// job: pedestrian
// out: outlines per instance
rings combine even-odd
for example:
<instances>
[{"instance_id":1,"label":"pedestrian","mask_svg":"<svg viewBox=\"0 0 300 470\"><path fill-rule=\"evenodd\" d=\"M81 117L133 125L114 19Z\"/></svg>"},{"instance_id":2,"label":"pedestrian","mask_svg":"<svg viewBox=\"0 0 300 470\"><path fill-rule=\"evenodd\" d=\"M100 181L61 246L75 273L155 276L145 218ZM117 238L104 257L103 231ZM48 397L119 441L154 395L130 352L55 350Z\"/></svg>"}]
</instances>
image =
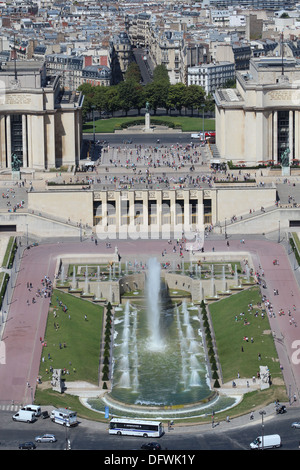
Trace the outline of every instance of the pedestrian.
<instances>
[{"instance_id":1,"label":"pedestrian","mask_svg":"<svg viewBox=\"0 0 300 470\"><path fill-rule=\"evenodd\" d=\"M251 411L250 416L250 420L253 420L254 419L254 415L253 411Z\"/></svg>"}]
</instances>

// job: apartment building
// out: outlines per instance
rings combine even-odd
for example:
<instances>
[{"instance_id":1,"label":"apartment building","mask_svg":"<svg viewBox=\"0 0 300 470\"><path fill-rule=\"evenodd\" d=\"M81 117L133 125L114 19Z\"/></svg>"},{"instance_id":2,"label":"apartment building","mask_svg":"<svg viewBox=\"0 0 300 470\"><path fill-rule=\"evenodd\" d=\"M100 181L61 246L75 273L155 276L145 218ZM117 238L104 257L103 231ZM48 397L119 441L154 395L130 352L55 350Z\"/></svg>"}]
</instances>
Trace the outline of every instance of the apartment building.
<instances>
[{"instance_id":1,"label":"apartment building","mask_svg":"<svg viewBox=\"0 0 300 470\"><path fill-rule=\"evenodd\" d=\"M224 86L227 81L235 79L235 68L234 63L230 62L221 62L219 63L203 64L199 66L188 67L187 84L190 85L197 85L202 86L205 91L205 95L211 94L217 89Z\"/></svg>"}]
</instances>

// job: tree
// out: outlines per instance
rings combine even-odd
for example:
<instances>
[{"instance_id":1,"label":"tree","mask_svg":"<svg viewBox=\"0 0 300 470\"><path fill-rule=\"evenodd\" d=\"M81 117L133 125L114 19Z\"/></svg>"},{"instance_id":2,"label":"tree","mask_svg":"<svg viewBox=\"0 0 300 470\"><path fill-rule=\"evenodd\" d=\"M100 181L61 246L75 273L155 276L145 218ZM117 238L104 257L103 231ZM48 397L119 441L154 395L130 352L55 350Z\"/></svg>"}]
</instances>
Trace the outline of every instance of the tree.
<instances>
[{"instance_id":1,"label":"tree","mask_svg":"<svg viewBox=\"0 0 300 470\"><path fill-rule=\"evenodd\" d=\"M118 89L118 85L114 85L107 88L105 96L106 100L105 101L105 111L112 114L116 111L120 109L119 96Z\"/></svg>"},{"instance_id":2,"label":"tree","mask_svg":"<svg viewBox=\"0 0 300 470\"><path fill-rule=\"evenodd\" d=\"M209 111L214 112L215 110L215 102L213 96L210 94L208 94L205 99L205 111Z\"/></svg>"},{"instance_id":3,"label":"tree","mask_svg":"<svg viewBox=\"0 0 300 470\"><path fill-rule=\"evenodd\" d=\"M139 85L135 81L131 79L132 80L128 80L121 82L117 85L118 89L119 100L120 108L124 110L127 116L128 111L131 109L137 108L141 105L141 101L139 99L139 93L142 93Z\"/></svg>"},{"instance_id":4,"label":"tree","mask_svg":"<svg viewBox=\"0 0 300 470\"><path fill-rule=\"evenodd\" d=\"M184 104L184 100L185 86L183 83L176 83L178 84L170 85L167 102L167 109L174 108L179 111L181 115L181 111Z\"/></svg>"},{"instance_id":5,"label":"tree","mask_svg":"<svg viewBox=\"0 0 300 470\"><path fill-rule=\"evenodd\" d=\"M102 86L96 86L94 92L93 103L96 108L100 113L105 109L106 105L106 94L108 87Z\"/></svg>"},{"instance_id":6,"label":"tree","mask_svg":"<svg viewBox=\"0 0 300 470\"><path fill-rule=\"evenodd\" d=\"M146 100L144 101L148 101L151 109L153 109L155 115L158 108L167 108L167 102L169 90L170 86L168 82L164 81L160 82L159 81L155 82L153 81L145 87Z\"/></svg>"},{"instance_id":7,"label":"tree","mask_svg":"<svg viewBox=\"0 0 300 470\"><path fill-rule=\"evenodd\" d=\"M125 74L125 81L128 80L133 80L138 83L140 83L141 79L141 73L139 67L136 62L131 62L129 65Z\"/></svg>"},{"instance_id":8,"label":"tree","mask_svg":"<svg viewBox=\"0 0 300 470\"><path fill-rule=\"evenodd\" d=\"M85 119L86 117L91 111L93 103L94 95L94 88L91 84L85 83L78 87L78 90L81 91L84 96L84 99L82 109L83 118Z\"/></svg>"},{"instance_id":9,"label":"tree","mask_svg":"<svg viewBox=\"0 0 300 470\"><path fill-rule=\"evenodd\" d=\"M184 95L184 106L187 108L192 109L192 115L194 109L201 109L201 106L204 104L205 100L205 93L203 87L202 87L198 85L190 85L186 87Z\"/></svg>"},{"instance_id":10,"label":"tree","mask_svg":"<svg viewBox=\"0 0 300 470\"><path fill-rule=\"evenodd\" d=\"M156 66L153 72L153 81L156 82L161 82L165 81L170 84L170 81L167 69L165 65L161 64Z\"/></svg>"}]
</instances>

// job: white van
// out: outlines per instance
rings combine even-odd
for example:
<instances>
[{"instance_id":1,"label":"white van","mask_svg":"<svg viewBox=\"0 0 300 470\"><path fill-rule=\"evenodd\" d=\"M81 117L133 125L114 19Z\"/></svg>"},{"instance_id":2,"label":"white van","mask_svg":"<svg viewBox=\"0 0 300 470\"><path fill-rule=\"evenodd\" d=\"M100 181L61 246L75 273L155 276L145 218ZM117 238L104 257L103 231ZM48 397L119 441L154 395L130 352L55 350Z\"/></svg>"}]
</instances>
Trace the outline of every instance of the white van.
<instances>
[{"instance_id":1,"label":"white van","mask_svg":"<svg viewBox=\"0 0 300 470\"><path fill-rule=\"evenodd\" d=\"M277 434L273 434L275 435L270 435L260 436L255 439L250 445L251 450L252 449L263 449L279 447L281 446L281 439L279 435Z\"/></svg>"},{"instance_id":2,"label":"white van","mask_svg":"<svg viewBox=\"0 0 300 470\"><path fill-rule=\"evenodd\" d=\"M20 409L22 410L27 411L31 411L34 412L37 417L41 416L41 407L37 405L29 404L31 405L25 405L25 406Z\"/></svg>"},{"instance_id":3,"label":"white van","mask_svg":"<svg viewBox=\"0 0 300 470\"><path fill-rule=\"evenodd\" d=\"M27 422L28 423L36 421L36 417L34 411L20 410L12 417L13 421Z\"/></svg>"},{"instance_id":4,"label":"white van","mask_svg":"<svg viewBox=\"0 0 300 470\"><path fill-rule=\"evenodd\" d=\"M66 426L70 427L71 426L75 426L78 424L77 417L77 412L76 412L62 408L54 410L51 413L50 419L54 422Z\"/></svg>"}]
</instances>

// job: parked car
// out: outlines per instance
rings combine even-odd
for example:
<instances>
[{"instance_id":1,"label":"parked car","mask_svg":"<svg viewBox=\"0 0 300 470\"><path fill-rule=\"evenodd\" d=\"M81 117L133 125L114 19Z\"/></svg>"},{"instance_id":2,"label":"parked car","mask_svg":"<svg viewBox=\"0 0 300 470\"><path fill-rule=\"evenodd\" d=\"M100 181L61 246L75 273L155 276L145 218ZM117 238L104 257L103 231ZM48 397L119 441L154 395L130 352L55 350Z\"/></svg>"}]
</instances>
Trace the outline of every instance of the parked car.
<instances>
[{"instance_id":1,"label":"parked car","mask_svg":"<svg viewBox=\"0 0 300 470\"><path fill-rule=\"evenodd\" d=\"M296 429L300 428L300 422L293 422L291 426L293 428L298 428Z\"/></svg>"},{"instance_id":2,"label":"parked car","mask_svg":"<svg viewBox=\"0 0 300 470\"><path fill-rule=\"evenodd\" d=\"M36 449L36 446L33 441L32 443L31 441L29 442L27 442L19 444L19 449L28 450Z\"/></svg>"},{"instance_id":3,"label":"parked car","mask_svg":"<svg viewBox=\"0 0 300 470\"><path fill-rule=\"evenodd\" d=\"M150 443L146 443L141 446L141 449L146 450L161 450L161 445L159 443L155 442L148 442Z\"/></svg>"},{"instance_id":4,"label":"parked car","mask_svg":"<svg viewBox=\"0 0 300 470\"><path fill-rule=\"evenodd\" d=\"M35 441L40 443L43 442L56 442L57 439L56 438L54 434L45 434L41 436L37 436L35 439Z\"/></svg>"}]
</instances>

